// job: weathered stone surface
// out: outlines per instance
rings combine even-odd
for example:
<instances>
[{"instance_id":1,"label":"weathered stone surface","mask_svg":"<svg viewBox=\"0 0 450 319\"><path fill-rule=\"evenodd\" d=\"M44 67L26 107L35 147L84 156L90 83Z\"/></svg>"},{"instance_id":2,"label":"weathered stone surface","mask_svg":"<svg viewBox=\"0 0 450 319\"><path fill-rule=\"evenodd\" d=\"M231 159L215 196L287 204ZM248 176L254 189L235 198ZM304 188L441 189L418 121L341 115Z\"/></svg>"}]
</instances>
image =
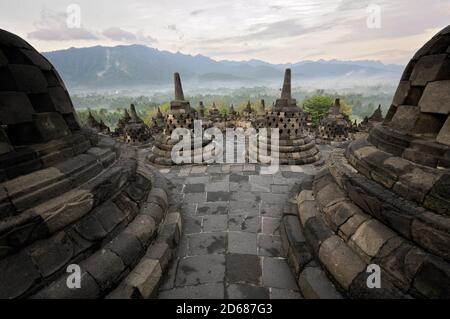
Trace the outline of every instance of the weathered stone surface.
<instances>
[{"instance_id":1,"label":"weathered stone surface","mask_svg":"<svg viewBox=\"0 0 450 319\"><path fill-rule=\"evenodd\" d=\"M203 284L208 283L224 282L225 268L225 255L213 254L215 255L207 255L188 257L181 259L178 268L175 285L178 287L182 286Z\"/></svg>"},{"instance_id":2,"label":"weathered stone surface","mask_svg":"<svg viewBox=\"0 0 450 319\"><path fill-rule=\"evenodd\" d=\"M447 259L450 259L450 220L448 216L443 216L429 212L425 212L413 221L411 229L413 239L422 246L434 253Z\"/></svg>"},{"instance_id":3,"label":"weathered stone surface","mask_svg":"<svg viewBox=\"0 0 450 319\"><path fill-rule=\"evenodd\" d=\"M420 293L425 296L429 298L449 298L450 294L450 269L449 264L437 258L428 258L418 272L414 280L413 287Z\"/></svg>"},{"instance_id":4,"label":"weathered stone surface","mask_svg":"<svg viewBox=\"0 0 450 319\"><path fill-rule=\"evenodd\" d=\"M10 299L19 297L32 287L35 282L40 278L39 272L34 265L31 258L24 252L22 252L9 258L6 258L0 261L0 298L5 299Z\"/></svg>"},{"instance_id":5,"label":"weathered stone surface","mask_svg":"<svg viewBox=\"0 0 450 319\"><path fill-rule=\"evenodd\" d=\"M0 92L0 116L2 120L2 123L7 125L11 124L15 124L25 122L31 122L34 111L33 107L28 99L26 94L19 92Z\"/></svg>"},{"instance_id":6,"label":"weathered stone surface","mask_svg":"<svg viewBox=\"0 0 450 319\"><path fill-rule=\"evenodd\" d=\"M269 287L280 288L285 289L298 290L297 284L285 259L274 258L268 257L264 257L262 261L262 271L263 269L262 281L264 286Z\"/></svg>"},{"instance_id":7,"label":"weathered stone surface","mask_svg":"<svg viewBox=\"0 0 450 319\"><path fill-rule=\"evenodd\" d=\"M403 132L408 133L413 129L416 122L419 116L420 112L420 108L416 106L404 105L399 105L397 110L392 120L392 123L395 123L395 127L393 129Z\"/></svg>"},{"instance_id":8,"label":"weathered stone surface","mask_svg":"<svg viewBox=\"0 0 450 319\"><path fill-rule=\"evenodd\" d=\"M88 272L95 280L100 287L102 291L106 290L112 286L118 279L121 275L124 270L125 270L125 266L120 258L114 253L110 251L105 249L101 249L84 261L79 265Z\"/></svg>"},{"instance_id":9,"label":"weathered stone surface","mask_svg":"<svg viewBox=\"0 0 450 319\"><path fill-rule=\"evenodd\" d=\"M106 249L110 250L116 254L120 257L125 266L129 267L136 262L140 255L143 248L142 244L137 237L128 233L121 233L105 246L105 250Z\"/></svg>"},{"instance_id":10,"label":"weathered stone surface","mask_svg":"<svg viewBox=\"0 0 450 319\"><path fill-rule=\"evenodd\" d=\"M450 93L448 89L450 85L450 81L435 81L437 82L432 82L427 85L421 98L419 104L421 112L431 113L446 114L450 114Z\"/></svg>"},{"instance_id":11,"label":"weathered stone surface","mask_svg":"<svg viewBox=\"0 0 450 319\"><path fill-rule=\"evenodd\" d=\"M439 132L436 138L436 141L443 144L448 145L450 146L450 118L449 116Z\"/></svg>"},{"instance_id":12,"label":"weathered stone surface","mask_svg":"<svg viewBox=\"0 0 450 319\"><path fill-rule=\"evenodd\" d=\"M172 252L169 246L165 243L156 243L149 247L149 248L146 253L145 258L153 259L154 260L158 260L162 270L164 271L167 267L172 256Z\"/></svg>"},{"instance_id":13,"label":"weathered stone surface","mask_svg":"<svg viewBox=\"0 0 450 319\"><path fill-rule=\"evenodd\" d=\"M145 258L132 270L125 280L126 284L138 290L141 298L147 299L151 297L161 277L162 271L158 260L148 259Z\"/></svg>"},{"instance_id":14,"label":"weathered stone surface","mask_svg":"<svg viewBox=\"0 0 450 319\"><path fill-rule=\"evenodd\" d=\"M396 92L393 99L393 105L398 106L402 105L404 104L411 86L410 81L400 81Z\"/></svg>"},{"instance_id":15,"label":"weathered stone surface","mask_svg":"<svg viewBox=\"0 0 450 319\"><path fill-rule=\"evenodd\" d=\"M257 285L261 284L260 283L262 274L261 267L260 257L255 255L237 254L226 254L226 277L229 283L249 283Z\"/></svg>"},{"instance_id":16,"label":"weathered stone surface","mask_svg":"<svg viewBox=\"0 0 450 319\"><path fill-rule=\"evenodd\" d=\"M67 280L66 276L63 276L59 279L46 288L42 290L31 298L38 299L90 299L99 298L101 295L100 287L97 284L93 277L82 268L81 275L81 288L77 289L72 289L68 288L66 281Z\"/></svg>"},{"instance_id":17,"label":"weathered stone surface","mask_svg":"<svg viewBox=\"0 0 450 319\"><path fill-rule=\"evenodd\" d=\"M423 86L430 82L436 80L442 65L446 57L446 54L442 54L438 55L433 55L421 57L414 67L410 79L412 81L412 85L419 85Z\"/></svg>"},{"instance_id":18,"label":"weathered stone surface","mask_svg":"<svg viewBox=\"0 0 450 319\"><path fill-rule=\"evenodd\" d=\"M305 230L305 235L314 251L318 253L319 249L323 242L333 235L333 233L329 227L318 217L314 217L309 219L306 223L304 228Z\"/></svg>"},{"instance_id":19,"label":"weathered stone surface","mask_svg":"<svg viewBox=\"0 0 450 319\"><path fill-rule=\"evenodd\" d=\"M227 295L229 299L269 299L269 288L255 286L244 284L230 284L227 289Z\"/></svg>"},{"instance_id":20,"label":"weathered stone surface","mask_svg":"<svg viewBox=\"0 0 450 319\"><path fill-rule=\"evenodd\" d=\"M72 113L73 111L73 107L67 92L61 87L52 87L48 89L48 90L50 97L52 100L55 106L56 110L62 114Z\"/></svg>"},{"instance_id":21,"label":"weathered stone surface","mask_svg":"<svg viewBox=\"0 0 450 319\"><path fill-rule=\"evenodd\" d=\"M365 222L358 228L353 236L352 235L351 241L369 257L368 261L375 256L376 256L380 248L390 239L397 235L385 226L376 220L372 219Z\"/></svg>"},{"instance_id":22,"label":"weathered stone surface","mask_svg":"<svg viewBox=\"0 0 450 319\"><path fill-rule=\"evenodd\" d=\"M30 256L44 278L47 277L55 273L70 261L74 256L75 251L71 239L63 232L58 234L47 240L38 242L30 247Z\"/></svg>"},{"instance_id":23,"label":"weathered stone surface","mask_svg":"<svg viewBox=\"0 0 450 319\"><path fill-rule=\"evenodd\" d=\"M298 205L298 211L300 220L303 226L308 222L308 220L316 216L318 211L316 205L314 201L306 201Z\"/></svg>"},{"instance_id":24,"label":"weathered stone surface","mask_svg":"<svg viewBox=\"0 0 450 319\"><path fill-rule=\"evenodd\" d=\"M300 275L298 283L301 291L304 297L308 299L342 299L341 295L327 277L325 273L318 267L306 267Z\"/></svg>"},{"instance_id":25,"label":"weathered stone surface","mask_svg":"<svg viewBox=\"0 0 450 319\"><path fill-rule=\"evenodd\" d=\"M362 261L360 257L353 252L338 236L332 236L321 245L319 253L319 257L321 261L327 269L339 283L343 288L348 289L356 277L366 268L366 264Z\"/></svg>"},{"instance_id":26,"label":"weathered stone surface","mask_svg":"<svg viewBox=\"0 0 450 319\"><path fill-rule=\"evenodd\" d=\"M41 71L37 67L28 65L10 64L8 67L14 79L19 90L23 92L32 93L40 93L45 92L47 88L47 84L46 80Z\"/></svg>"}]
</instances>

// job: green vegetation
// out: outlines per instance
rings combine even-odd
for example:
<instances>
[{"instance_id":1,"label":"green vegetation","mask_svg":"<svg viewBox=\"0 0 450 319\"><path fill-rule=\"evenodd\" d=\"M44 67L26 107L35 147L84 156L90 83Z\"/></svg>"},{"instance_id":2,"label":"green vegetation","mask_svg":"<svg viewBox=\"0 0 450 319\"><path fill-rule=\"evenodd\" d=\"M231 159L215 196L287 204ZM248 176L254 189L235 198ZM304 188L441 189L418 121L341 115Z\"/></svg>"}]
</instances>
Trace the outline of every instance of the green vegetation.
<instances>
[{"instance_id":1,"label":"green vegetation","mask_svg":"<svg viewBox=\"0 0 450 319\"><path fill-rule=\"evenodd\" d=\"M171 92L160 93L149 96L141 96L137 97L113 94L72 95L72 99L82 123L86 123L89 107L92 111L93 115L97 120L103 120L112 130L116 127L118 120L122 117L124 108L129 108L130 103L134 103L139 116L149 125L159 106L164 114L170 107ZM293 98L296 98L299 106L303 106L306 111L311 113L314 122L318 122L321 116L328 112L336 97L340 97L342 113L349 115L353 119L360 121L366 116L372 115L378 105L382 104L383 114L386 114L392 100L393 92L387 93L378 88L365 88L364 93L356 92L337 92L326 90L315 90L307 91L299 89L293 89ZM203 101L207 112L214 101L222 116L228 113L230 105L234 104L236 111L240 112L245 108L250 98L252 110L257 112L261 99L265 99L266 109L269 109L272 104L279 96L279 90L261 87L253 88L225 89L212 93L186 96L192 107L198 108L199 102Z\"/></svg>"},{"instance_id":2,"label":"green vegetation","mask_svg":"<svg viewBox=\"0 0 450 319\"><path fill-rule=\"evenodd\" d=\"M312 97L307 99L303 102L303 107L305 111L311 114L312 119L314 123L318 123L321 118L328 112L331 106L334 102L334 99L330 96L324 96L316 95Z\"/></svg>"}]
</instances>

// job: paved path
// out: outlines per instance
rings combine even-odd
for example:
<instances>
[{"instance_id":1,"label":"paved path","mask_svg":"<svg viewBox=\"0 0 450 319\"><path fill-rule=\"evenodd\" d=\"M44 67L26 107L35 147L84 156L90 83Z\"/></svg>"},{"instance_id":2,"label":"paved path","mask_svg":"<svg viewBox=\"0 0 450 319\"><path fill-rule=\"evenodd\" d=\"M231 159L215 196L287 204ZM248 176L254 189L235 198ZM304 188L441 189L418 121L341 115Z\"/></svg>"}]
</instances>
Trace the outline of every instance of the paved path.
<instances>
[{"instance_id":1,"label":"paved path","mask_svg":"<svg viewBox=\"0 0 450 319\"><path fill-rule=\"evenodd\" d=\"M177 203L172 209L177 209L183 214L184 228L178 251L160 288L159 298L179 298L183 299L210 298L301 298L296 282L282 253L279 229L280 218L291 186L317 171L313 165L301 166L282 166L275 175L260 175L260 166L252 164L238 165L225 165L174 167L159 170L176 186L173 190L172 200Z\"/></svg>"}]
</instances>

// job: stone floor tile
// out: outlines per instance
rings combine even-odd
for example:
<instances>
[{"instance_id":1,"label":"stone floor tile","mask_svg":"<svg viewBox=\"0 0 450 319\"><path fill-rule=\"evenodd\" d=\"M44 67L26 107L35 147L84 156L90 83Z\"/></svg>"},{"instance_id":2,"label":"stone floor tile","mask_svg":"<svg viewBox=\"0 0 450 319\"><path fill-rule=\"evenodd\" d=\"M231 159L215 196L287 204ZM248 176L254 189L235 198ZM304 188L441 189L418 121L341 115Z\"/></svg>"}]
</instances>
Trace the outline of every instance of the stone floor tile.
<instances>
[{"instance_id":1,"label":"stone floor tile","mask_svg":"<svg viewBox=\"0 0 450 319\"><path fill-rule=\"evenodd\" d=\"M231 231L240 231L254 233L259 233L261 230L261 218L254 214L241 213L237 214L233 214L229 216L228 223L228 229Z\"/></svg>"},{"instance_id":2,"label":"stone floor tile","mask_svg":"<svg viewBox=\"0 0 450 319\"><path fill-rule=\"evenodd\" d=\"M287 263L286 259L282 258L263 257L262 263L263 277L263 286L268 287L279 288L293 290L298 291L296 281Z\"/></svg>"},{"instance_id":3,"label":"stone floor tile","mask_svg":"<svg viewBox=\"0 0 450 319\"><path fill-rule=\"evenodd\" d=\"M260 257L255 255L241 254L234 254L230 253L226 255L226 276L227 282L232 283L249 283L259 285L261 281L262 274Z\"/></svg>"},{"instance_id":4,"label":"stone floor tile","mask_svg":"<svg viewBox=\"0 0 450 319\"><path fill-rule=\"evenodd\" d=\"M228 253L245 254L252 254L257 255L257 235L253 233L239 232L231 232L231 230L228 234Z\"/></svg>"},{"instance_id":5,"label":"stone floor tile","mask_svg":"<svg viewBox=\"0 0 450 319\"><path fill-rule=\"evenodd\" d=\"M203 217L203 232L217 232L224 231L228 229L228 216L226 215L209 215L211 216L207 216Z\"/></svg>"},{"instance_id":6,"label":"stone floor tile","mask_svg":"<svg viewBox=\"0 0 450 319\"><path fill-rule=\"evenodd\" d=\"M207 233L193 234L189 236L188 243L188 255L191 256L197 255L218 254L225 253L227 250L227 233L223 232L217 232L215 233Z\"/></svg>"},{"instance_id":7,"label":"stone floor tile","mask_svg":"<svg viewBox=\"0 0 450 319\"><path fill-rule=\"evenodd\" d=\"M230 284L227 288L227 295L229 299L269 299L270 295L268 288L250 285L244 284Z\"/></svg>"},{"instance_id":8,"label":"stone floor tile","mask_svg":"<svg viewBox=\"0 0 450 319\"><path fill-rule=\"evenodd\" d=\"M175 283L176 287L195 285L209 283L218 283L224 281L225 271L225 255L213 254L208 255L202 255L182 258L179 263L177 271Z\"/></svg>"}]
</instances>

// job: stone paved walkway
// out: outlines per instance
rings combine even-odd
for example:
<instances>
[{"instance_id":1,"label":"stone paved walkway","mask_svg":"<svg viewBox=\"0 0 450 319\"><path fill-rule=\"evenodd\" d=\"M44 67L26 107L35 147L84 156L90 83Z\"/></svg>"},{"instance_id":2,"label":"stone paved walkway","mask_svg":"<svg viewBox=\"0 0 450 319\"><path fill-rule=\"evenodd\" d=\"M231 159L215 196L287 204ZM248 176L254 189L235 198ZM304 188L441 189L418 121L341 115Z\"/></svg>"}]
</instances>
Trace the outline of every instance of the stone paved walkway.
<instances>
[{"instance_id":1,"label":"stone paved walkway","mask_svg":"<svg viewBox=\"0 0 450 319\"><path fill-rule=\"evenodd\" d=\"M282 166L275 175L260 175L260 166L252 164L238 165L223 164L206 166L182 166L159 169L175 186L171 199L178 203L173 207L183 214L184 228L177 254L172 260L170 268L160 288L159 298L178 298L185 299L208 298L302 298L298 291L297 284L282 253L279 229L280 218L291 186L317 171L313 165L301 166Z\"/></svg>"}]
</instances>

